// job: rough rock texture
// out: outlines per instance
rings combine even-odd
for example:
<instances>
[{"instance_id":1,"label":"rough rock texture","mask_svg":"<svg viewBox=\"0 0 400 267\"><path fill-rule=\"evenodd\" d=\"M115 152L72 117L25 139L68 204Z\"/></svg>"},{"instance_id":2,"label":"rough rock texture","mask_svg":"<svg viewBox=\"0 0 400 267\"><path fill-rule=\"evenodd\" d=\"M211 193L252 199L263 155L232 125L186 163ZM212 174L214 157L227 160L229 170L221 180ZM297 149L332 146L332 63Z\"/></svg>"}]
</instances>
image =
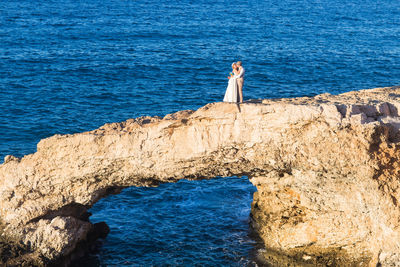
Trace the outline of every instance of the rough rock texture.
<instances>
[{"instance_id":1,"label":"rough rock texture","mask_svg":"<svg viewBox=\"0 0 400 267\"><path fill-rule=\"evenodd\" d=\"M87 209L102 197L128 186L155 186L160 183L176 181L180 179L200 179L218 176L247 175L257 188L252 206L253 224L262 238L268 251L294 257L306 264L324 263L329 265L400 266L400 211L398 206L400 198L400 130L400 86L352 92L339 95L324 94L314 97L252 101L239 105L227 103L211 103L195 111L183 111L163 117L143 117L119 123L107 124L97 130L71 135L58 135L39 141L36 152L20 159L8 155L0 168L0 215L4 237L21 241L35 252L50 262L72 253L78 244L88 239L94 227L88 220Z\"/></svg>"}]
</instances>

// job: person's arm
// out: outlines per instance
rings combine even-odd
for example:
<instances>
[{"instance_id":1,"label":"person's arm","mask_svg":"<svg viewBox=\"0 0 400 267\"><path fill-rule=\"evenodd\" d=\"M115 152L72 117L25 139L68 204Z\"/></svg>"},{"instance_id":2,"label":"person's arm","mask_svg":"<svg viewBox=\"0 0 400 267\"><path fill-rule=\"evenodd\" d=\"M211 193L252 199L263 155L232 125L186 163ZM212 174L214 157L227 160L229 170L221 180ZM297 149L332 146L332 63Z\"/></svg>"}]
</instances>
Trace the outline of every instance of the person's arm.
<instances>
[{"instance_id":1,"label":"person's arm","mask_svg":"<svg viewBox=\"0 0 400 267\"><path fill-rule=\"evenodd\" d=\"M237 74L237 78L242 78L244 75L244 68L242 67L241 66L239 74Z\"/></svg>"}]
</instances>

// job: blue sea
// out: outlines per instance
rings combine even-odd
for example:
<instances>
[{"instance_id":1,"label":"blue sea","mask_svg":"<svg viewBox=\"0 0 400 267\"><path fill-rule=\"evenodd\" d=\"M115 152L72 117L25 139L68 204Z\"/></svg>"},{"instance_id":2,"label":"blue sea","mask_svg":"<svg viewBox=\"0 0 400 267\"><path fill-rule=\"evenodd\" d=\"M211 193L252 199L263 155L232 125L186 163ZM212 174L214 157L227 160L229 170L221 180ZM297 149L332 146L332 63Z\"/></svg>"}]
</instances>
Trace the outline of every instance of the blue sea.
<instances>
[{"instance_id":1,"label":"blue sea","mask_svg":"<svg viewBox=\"0 0 400 267\"><path fill-rule=\"evenodd\" d=\"M184 109L196 109L208 103L222 100L227 84L227 77L232 61L242 60L246 71L244 98L249 99L304 96L310 96L325 92L336 93L367 88L400 85L400 0L290 0L272 1L184 0L170 1L148 0L45 0L1 0L0 8L0 159L9 154L17 156L35 152L38 140L57 134L75 133L94 129L106 123L120 121L144 115L162 115ZM254 266L254 252L257 248L257 241L250 235L249 222L250 203L255 190L246 177L218 177L217 179L201 181L183 181L173 184L164 184L156 188L127 188L122 193L102 200L91 209L93 222L106 221L112 230L100 248L76 264L85 266Z\"/></svg>"}]
</instances>

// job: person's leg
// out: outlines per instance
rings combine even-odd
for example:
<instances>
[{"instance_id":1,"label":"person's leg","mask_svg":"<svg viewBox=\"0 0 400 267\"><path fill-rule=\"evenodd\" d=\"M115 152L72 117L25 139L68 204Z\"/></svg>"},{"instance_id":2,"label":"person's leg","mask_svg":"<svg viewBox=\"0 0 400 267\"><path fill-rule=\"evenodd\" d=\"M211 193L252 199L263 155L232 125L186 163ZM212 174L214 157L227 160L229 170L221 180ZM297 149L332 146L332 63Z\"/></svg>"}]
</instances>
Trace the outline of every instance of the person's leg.
<instances>
[{"instance_id":1,"label":"person's leg","mask_svg":"<svg viewBox=\"0 0 400 267\"><path fill-rule=\"evenodd\" d=\"M244 100L243 95L244 79L242 77L241 82L241 102L245 101Z\"/></svg>"},{"instance_id":2,"label":"person's leg","mask_svg":"<svg viewBox=\"0 0 400 267\"><path fill-rule=\"evenodd\" d=\"M243 79L238 79L237 81L238 85L239 97L239 102L242 103L243 101L243 94L242 90L243 86Z\"/></svg>"}]
</instances>

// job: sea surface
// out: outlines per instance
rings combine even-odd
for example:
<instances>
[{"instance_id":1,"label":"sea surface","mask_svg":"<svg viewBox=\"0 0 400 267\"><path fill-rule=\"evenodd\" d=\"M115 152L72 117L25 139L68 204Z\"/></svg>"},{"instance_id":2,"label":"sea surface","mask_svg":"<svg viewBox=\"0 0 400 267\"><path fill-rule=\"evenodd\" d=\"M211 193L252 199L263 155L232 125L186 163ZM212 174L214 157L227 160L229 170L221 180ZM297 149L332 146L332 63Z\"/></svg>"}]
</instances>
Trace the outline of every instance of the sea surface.
<instances>
[{"instance_id":1,"label":"sea surface","mask_svg":"<svg viewBox=\"0 0 400 267\"><path fill-rule=\"evenodd\" d=\"M179 0L175 1L145 0L35 0L1 0L0 5L0 159L9 154L17 156L35 152L38 140L57 134L75 133L94 129L106 123L120 121L144 115L162 115L184 109L196 109L208 103L222 100L227 84L227 77L232 61L242 60L246 71L244 99L308 96L326 92L333 94L367 88L400 85L400 0L285 0L277 1ZM220 177L214 180L198 181L181 181L175 184L164 184L156 188L127 188L122 193L102 200L91 209L93 222L106 221L112 231L97 252L83 259L78 265L89 266L254 266L253 255L258 243L249 233L249 214L254 188L245 177Z\"/></svg>"}]
</instances>

